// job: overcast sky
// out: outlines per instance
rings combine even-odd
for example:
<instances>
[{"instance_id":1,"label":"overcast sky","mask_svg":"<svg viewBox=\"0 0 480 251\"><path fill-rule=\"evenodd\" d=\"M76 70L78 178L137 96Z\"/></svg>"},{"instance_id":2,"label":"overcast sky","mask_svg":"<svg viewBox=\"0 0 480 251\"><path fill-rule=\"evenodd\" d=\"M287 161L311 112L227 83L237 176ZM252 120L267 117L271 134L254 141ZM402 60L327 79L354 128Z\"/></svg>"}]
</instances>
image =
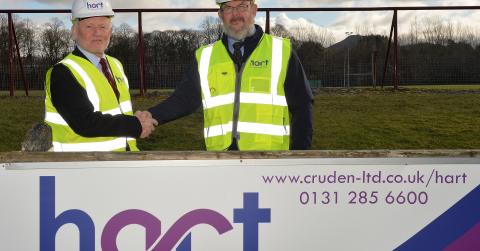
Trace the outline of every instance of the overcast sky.
<instances>
[{"instance_id":1,"label":"overcast sky","mask_svg":"<svg viewBox=\"0 0 480 251\"><path fill-rule=\"evenodd\" d=\"M355 32L361 27L366 27L370 30L380 34L385 34L389 33L392 17L392 12L287 12L283 13L271 13L271 20L272 24L279 23L289 28L299 25L312 27L316 29L328 29L338 41L344 38L346 32ZM338 0L257 0L259 7L365 7L400 6L480 6L480 0L428 0L422 1L400 0L358 0L354 1ZM439 17L442 21L469 26L476 30L480 23L480 10L473 11L405 11L399 12L399 18L400 32L408 29L415 18L420 19L427 17ZM145 31L188 28L187 29L198 28L200 21L207 15L216 16L216 13L178 13L162 14L146 13L142 17ZM216 8L215 0L112 0L113 8ZM0 0L0 9L70 9L72 0ZM115 25L127 23L136 29L137 21L136 14L117 14L114 20ZM47 15L36 15L28 14L30 19L40 22L48 21L53 14ZM263 26L265 22L265 13L258 13L256 22ZM66 26L70 26L67 15L54 15L65 21ZM27 18L26 14L20 17Z\"/></svg>"}]
</instances>

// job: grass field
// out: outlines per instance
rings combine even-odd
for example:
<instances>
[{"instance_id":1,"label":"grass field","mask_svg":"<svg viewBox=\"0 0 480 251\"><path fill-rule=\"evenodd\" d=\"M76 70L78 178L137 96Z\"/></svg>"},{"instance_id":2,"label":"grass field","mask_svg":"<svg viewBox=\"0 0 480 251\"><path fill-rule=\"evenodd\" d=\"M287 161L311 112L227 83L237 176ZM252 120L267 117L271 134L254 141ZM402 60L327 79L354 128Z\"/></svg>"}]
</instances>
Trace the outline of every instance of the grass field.
<instances>
[{"instance_id":1,"label":"grass field","mask_svg":"<svg viewBox=\"0 0 480 251\"><path fill-rule=\"evenodd\" d=\"M423 87L401 88L397 91L365 88L364 89L334 90L329 89L316 92L314 110L314 128L313 149L324 150L346 149L351 150L360 149L364 150L377 149L480 149L480 86L440 86L429 88ZM41 94L33 92L31 97L10 97L0 94L0 109L4 117L0 121L0 134L3 140L0 146L0 151L20 151L20 144L26 132L34 122L42 120L44 112L44 99ZM141 150L203 150L203 112L199 111L191 115L176 121L160 126L150 138L138 141ZM156 104L164 98L164 94L142 97L135 95L133 100L135 109L145 109Z\"/></svg>"}]
</instances>

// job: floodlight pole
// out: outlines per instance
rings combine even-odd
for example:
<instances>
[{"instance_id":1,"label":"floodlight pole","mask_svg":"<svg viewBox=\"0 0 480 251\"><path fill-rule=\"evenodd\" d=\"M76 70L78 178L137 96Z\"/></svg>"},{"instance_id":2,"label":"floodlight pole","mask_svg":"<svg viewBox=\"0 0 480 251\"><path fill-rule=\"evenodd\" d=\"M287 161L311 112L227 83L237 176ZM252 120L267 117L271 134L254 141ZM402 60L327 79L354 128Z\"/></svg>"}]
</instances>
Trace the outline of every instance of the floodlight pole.
<instances>
[{"instance_id":1,"label":"floodlight pole","mask_svg":"<svg viewBox=\"0 0 480 251\"><path fill-rule=\"evenodd\" d=\"M344 53L343 71L343 86L345 89L346 85L346 72L347 56L345 52Z\"/></svg>"},{"instance_id":2,"label":"floodlight pole","mask_svg":"<svg viewBox=\"0 0 480 251\"><path fill-rule=\"evenodd\" d=\"M372 67L371 65L372 73L372 84L373 88L376 88L377 86L377 66L378 44L378 37L375 37L375 40L373 45L372 60Z\"/></svg>"},{"instance_id":3,"label":"floodlight pole","mask_svg":"<svg viewBox=\"0 0 480 251\"><path fill-rule=\"evenodd\" d=\"M347 48L347 88L350 88L350 48Z\"/></svg>"},{"instance_id":4,"label":"floodlight pole","mask_svg":"<svg viewBox=\"0 0 480 251\"><path fill-rule=\"evenodd\" d=\"M372 67L371 65L372 73L372 84L373 88L376 88L377 80L377 69L376 64L377 54L377 50L375 49L372 53L372 61L371 59Z\"/></svg>"}]
</instances>

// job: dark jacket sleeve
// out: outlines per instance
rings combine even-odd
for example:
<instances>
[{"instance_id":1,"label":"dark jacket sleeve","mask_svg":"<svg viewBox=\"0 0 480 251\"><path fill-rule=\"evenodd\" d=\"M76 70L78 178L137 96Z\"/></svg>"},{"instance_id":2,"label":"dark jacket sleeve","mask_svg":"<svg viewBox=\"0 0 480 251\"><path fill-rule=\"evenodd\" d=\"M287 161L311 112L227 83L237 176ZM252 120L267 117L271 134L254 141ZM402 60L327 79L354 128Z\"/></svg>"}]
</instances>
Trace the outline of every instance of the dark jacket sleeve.
<instances>
[{"instance_id":1,"label":"dark jacket sleeve","mask_svg":"<svg viewBox=\"0 0 480 251\"><path fill-rule=\"evenodd\" d=\"M199 74L197 68L199 67L195 59L192 64L184 75L182 80L178 84L173 94L164 101L157 105L148 109L152 114L153 117L160 123L166 123L195 112L202 104Z\"/></svg>"},{"instance_id":2,"label":"dark jacket sleeve","mask_svg":"<svg viewBox=\"0 0 480 251\"><path fill-rule=\"evenodd\" d=\"M68 68L64 65L58 64L52 69L50 89L52 98L52 103L59 113L76 133L84 137L99 137L103 136L126 137L134 137L138 138L141 134L142 128L138 119L134 116L120 114L114 116L106 114L104 115L100 112L94 112L94 108L89 100L85 89L80 86Z\"/></svg>"},{"instance_id":3,"label":"dark jacket sleeve","mask_svg":"<svg viewBox=\"0 0 480 251\"><path fill-rule=\"evenodd\" d=\"M290 150L305 150L310 149L312 141L313 126L312 125L312 113L313 97L309 82L296 52L292 48L292 53L289 61L285 83L284 87L285 91L286 99L291 117L291 143Z\"/></svg>"}]
</instances>

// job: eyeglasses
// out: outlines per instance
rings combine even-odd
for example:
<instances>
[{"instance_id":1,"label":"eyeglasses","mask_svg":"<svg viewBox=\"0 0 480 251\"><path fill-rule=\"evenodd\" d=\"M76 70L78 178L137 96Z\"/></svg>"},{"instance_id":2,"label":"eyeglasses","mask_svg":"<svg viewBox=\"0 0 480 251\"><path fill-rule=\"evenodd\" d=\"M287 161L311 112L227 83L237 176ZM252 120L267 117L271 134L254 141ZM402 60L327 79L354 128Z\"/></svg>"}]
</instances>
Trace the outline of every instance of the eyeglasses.
<instances>
[{"instance_id":1,"label":"eyeglasses","mask_svg":"<svg viewBox=\"0 0 480 251\"><path fill-rule=\"evenodd\" d=\"M227 5L223 5L222 10L223 13L230 14L234 12L235 10L239 13L243 13L244 12L248 9L250 5L246 4L241 4L236 7L231 6Z\"/></svg>"},{"instance_id":2,"label":"eyeglasses","mask_svg":"<svg viewBox=\"0 0 480 251\"><path fill-rule=\"evenodd\" d=\"M100 25L96 26L92 25L87 25L83 27L85 28L83 29L85 29L89 32L94 32L98 30L99 31L103 33L104 32L105 32L109 31L110 27L106 25Z\"/></svg>"}]
</instances>

